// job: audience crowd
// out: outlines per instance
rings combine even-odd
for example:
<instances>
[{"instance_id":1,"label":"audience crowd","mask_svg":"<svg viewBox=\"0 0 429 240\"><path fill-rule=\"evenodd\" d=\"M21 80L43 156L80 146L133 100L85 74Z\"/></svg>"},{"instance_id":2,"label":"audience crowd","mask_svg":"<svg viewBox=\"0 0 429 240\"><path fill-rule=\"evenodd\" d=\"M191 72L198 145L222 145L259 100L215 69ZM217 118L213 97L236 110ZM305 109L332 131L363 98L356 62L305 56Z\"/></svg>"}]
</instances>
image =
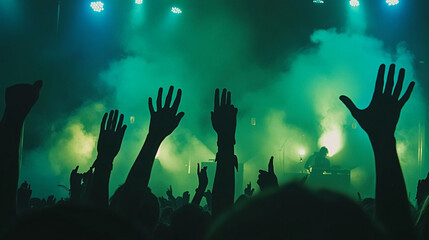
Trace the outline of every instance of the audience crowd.
<instances>
[{"instance_id":1,"label":"audience crowd","mask_svg":"<svg viewBox=\"0 0 429 240\"><path fill-rule=\"evenodd\" d=\"M127 127L124 123L124 115L117 110L112 110L102 116L97 146L97 156L90 169L71 169L69 198L57 200L53 195L45 199L31 198L32 190L29 183L23 182L18 188L20 147L24 122L29 112L37 101L42 88L42 81L37 81L33 84L20 84L9 87L5 92L5 109L0 125L0 239L166 239L208 239L212 240L229 239L379 239L429 239L429 176L417 183L416 207L409 202L396 147L395 131L402 109L410 97L414 86L412 81L402 95L405 70L401 68L395 85L394 79L395 65L391 64L385 79L385 67L384 63L379 68L372 99L366 109L358 109L350 98L343 96L338 97L369 137L374 152L376 175L376 198L353 200L336 192L325 190L311 190L306 187L305 180L280 185L274 170L274 158L270 157L267 170L260 170L257 182L261 191L254 196L252 186L248 184L243 194L234 201L235 172L238 168L238 159L234 151L238 108L232 104L231 91L215 89L214 104L211 113L212 126L217 135L216 170L212 189L208 190L207 167L197 166L198 187L193 192L185 192L180 196L174 196L172 186L167 190L166 197L154 195L148 185L156 153L161 144L178 126L185 113L179 111L182 91L171 86L165 98L160 87L156 100L148 99L150 121L148 133L125 181L113 194L109 194L109 182L114 160L120 149ZM200 206L204 197L207 204Z\"/></svg>"}]
</instances>

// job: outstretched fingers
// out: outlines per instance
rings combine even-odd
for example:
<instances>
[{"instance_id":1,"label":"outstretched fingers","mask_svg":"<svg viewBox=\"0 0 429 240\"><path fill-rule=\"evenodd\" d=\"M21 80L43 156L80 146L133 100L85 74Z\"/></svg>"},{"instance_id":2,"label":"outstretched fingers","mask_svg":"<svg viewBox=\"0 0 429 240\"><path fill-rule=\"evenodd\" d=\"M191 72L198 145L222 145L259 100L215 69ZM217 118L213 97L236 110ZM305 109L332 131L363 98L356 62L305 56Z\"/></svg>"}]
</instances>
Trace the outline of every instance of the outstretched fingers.
<instances>
[{"instance_id":1,"label":"outstretched fingers","mask_svg":"<svg viewBox=\"0 0 429 240\"><path fill-rule=\"evenodd\" d=\"M108 130L115 131L118 119L119 111L117 110L115 110L113 116L111 127L112 128Z\"/></svg>"},{"instance_id":2,"label":"outstretched fingers","mask_svg":"<svg viewBox=\"0 0 429 240\"><path fill-rule=\"evenodd\" d=\"M384 89L384 94L389 95L391 95L394 83L394 76L395 68L395 64L391 64L389 68L388 74L386 82L385 91Z\"/></svg>"},{"instance_id":3,"label":"outstretched fingers","mask_svg":"<svg viewBox=\"0 0 429 240\"><path fill-rule=\"evenodd\" d=\"M399 99L400 94L402 90L405 74L405 69L401 68L399 72L398 79L398 80L395 87L393 94L393 96L395 99Z\"/></svg>"},{"instance_id":4,"label":"outstretched fingers","mask_svg":"<svg viewBox=\"0 0 429 240\"><path fill-rule=\"evenodd\" d=\"M122 113L119 118L119 120L117 126L115 130L118 131L122 129L123 127L124 116Z\"/></svg>"},{"instance_id":5,"label":"outstretched fingers","mask_svg":"<svg viewBox=\"0 0 429 240\"><path fill-rule=\"evenodd\" d=\"M376 82L373 98L382 94L383 93L384 81L385 68L385 64L381 64L379 68L377 77Z\"/></svg>"},{"instance_id":6,"label":"outstretched fingers","mask_svg":"<svg viewBox=\"0 0 429 240\"><path fill-rule=\"evenodd\" d=\"M112 109L109 114L107 122L106 131L107 131L111 130L112 126L112 123L114 112Z\"/></svg>"},{"instance_id":7,"label":"outstretched fingers","mask_svg":"<svg viewBox=\"0 0 429 240\"><path fill-rule=\"evenodd\" d=\"M176 96L176 97L173 103L172 108L174 112L175 113L176 113L180 104L182 94L182 90L180 89L178 89Z\"/></svg>"},{"instance_id":8,"label":"outstretched fingers","mask_svg":"<svg viewBox=\"0 0 429 240\"><path fill-rule=\"evenodd\" d=\"M354 118L356 118L358 115L359 110L350 98L344 95L340 96L340 99L349 110Z\"/></svg>"},{"instance_id":9,"label":"outstretched fingers","mask_svg":"<svg viewBox=\"0 0 429 240\"><path fill-rule=\"evenodd\" d=\"M175 87L171 86L170 85L169 90L166 97L164 105L164 108L169 108L171 103L173 92L174 88ZM177 97L176 98L177 100Z\"/></svg>"},{"instance_id":10,"label":"outstretched fingers","mask_svg":"<svg viewBox=\"0 0 429 240\"><path fill-rule=\"evenodd\" d=\"M269 161L268 168L268 172L273 173L274 173L273 157L273 156L272 155Z\"/></svg>"},{"instance_id":11,"label":"outstretched fingers","mask_svg":"<svg viewBox=\"0 0 429 240\"><path fill-rule=\"evenodd\" d=\"M415 82L414 81L410 83L406 91L402 97L399 101L400 107L402 108L409 99L415 85Z\"/></svg>"},{"instance_id":12,"label":"outstretched fingers","mask_svg":"<svg viewBox=\"0 0 429 240\"><path fill-rule=\"evenodd\" d=\"M149 97L148 102L149 110L151 115L155 113L155 111L153 105L153 101L151 97Z\"/></svg>"},{"instance_id":13,"label":"outstretched fingers","mask_svg":"<svg viewBox=\"0 0 429 240\"><path fill-rule=\"evenodd\" d=\"M107 111L103 116L101 123L100 130L100 134L101 132L106 130L106 123L108 115Z\"/></svg>"},{"instance_id":14,"label":"outstretched fingers","mask_svg":"<svg viewBox=\"0 0 429 240\"><path fill-rule=\"evenodd\" d=\"M162 108L162 98L163 88L159 88L158 93L157 100L156 105L157 103L157 111L161 110Z\"/></svg>"},{"instance_id":15,"label":"outstretched fingers","mask_svg":"<svg viewBox=\"0 0 429 240\"><path fill-rule=\"evenodd\" d=\"M220 106L221 104L221 106L225 106L226 104L226 98L227 90L224 88L222 91L221 100Z\"/></svg>"}]
</instances>

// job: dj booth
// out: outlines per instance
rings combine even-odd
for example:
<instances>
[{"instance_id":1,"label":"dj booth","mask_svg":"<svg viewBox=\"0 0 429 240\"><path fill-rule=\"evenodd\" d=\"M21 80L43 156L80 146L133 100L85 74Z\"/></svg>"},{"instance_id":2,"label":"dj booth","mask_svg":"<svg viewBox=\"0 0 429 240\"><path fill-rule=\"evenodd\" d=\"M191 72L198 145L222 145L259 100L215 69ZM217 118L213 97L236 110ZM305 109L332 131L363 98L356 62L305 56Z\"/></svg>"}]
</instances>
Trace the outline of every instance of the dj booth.
<instances>
[{"instance_id":1,"label":"dj booth","mask_svg":"<svg viewBox=\"0 0 429 240\"><path fill-rule=\"evenodd\" d=\"M305 184L311 188L320 189L328 189L345 193L352 191L350 183L350 170L344 169L338 169L340 170L322 171L313 171L309 173L304 172L300 173L286 173L285 177L287 181L299 181L307 176Z\"/></svg>"}]
</instances>

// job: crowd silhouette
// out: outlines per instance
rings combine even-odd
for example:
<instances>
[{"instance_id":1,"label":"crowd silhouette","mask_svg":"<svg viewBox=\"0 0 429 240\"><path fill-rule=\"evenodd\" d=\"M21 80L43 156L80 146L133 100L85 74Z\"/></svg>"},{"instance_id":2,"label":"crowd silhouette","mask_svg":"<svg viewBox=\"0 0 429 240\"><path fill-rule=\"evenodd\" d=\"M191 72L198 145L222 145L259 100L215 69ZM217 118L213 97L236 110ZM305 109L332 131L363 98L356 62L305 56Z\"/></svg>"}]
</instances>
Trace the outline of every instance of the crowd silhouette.
<instances>
[{"instance_id":1,"label":"crowd silhouette","mask_svg":"<svg viewBox=\"0 0 429 240\"><path fill-rule=\"evenodd\" d=\"M232 104L231 91L216 89L214 93L214 106L211 112L212 126L217 135L216 170L212 189L208 190L207 167L197 166L198 187L192 192L185 192L180 196L174 196L172 185L166 192L167 198L154 195L149 187L149 183L156 154L161 144L179 125L185 114L179 111L182 91L171 86L164 99L163 88L159 88L155 104L152 98L147 99L150 116L149 131L125 181L113 194L109 194L109 182L114 160L120 150L127 127L124 123L124 115L117 110L112 110L102 116L97 146L97 156L91 167L79 173L79 166L71 170L70 179L69 198L57 200L53 195L44 199L32 198L31 183L23 182L18 189L20 148L24 121L38 99L42 86L42 81L37 81L33 84L19 84L7 88L5 94L6 108L0 123L0 239L208 239L212 240L225 239L422 239L429 239L429 176L419 181L417 186L416 207L410 204L396 148L395 131L402 109L410 97L415 84L411 82L401 97L406 70L400 69L396 84L394 80L395 64L390 65L385 79L386 66L382 64L379 68L372 99L366 109L358 109L350 98L343 96L338 97L369 137L374 152L376 171L376 199L366 198L355 201L339 193L326 190L311 190L306 187L306 180L283 184L279 184L275 171L274 157L269 158L268 169L259 171L257 183L261 191L256 196L250 183L234 203L235 172L238 168L238 159L234 151L238 108ZM201 207L203 197L208 204Z\"/></svg>"}]
</instances>

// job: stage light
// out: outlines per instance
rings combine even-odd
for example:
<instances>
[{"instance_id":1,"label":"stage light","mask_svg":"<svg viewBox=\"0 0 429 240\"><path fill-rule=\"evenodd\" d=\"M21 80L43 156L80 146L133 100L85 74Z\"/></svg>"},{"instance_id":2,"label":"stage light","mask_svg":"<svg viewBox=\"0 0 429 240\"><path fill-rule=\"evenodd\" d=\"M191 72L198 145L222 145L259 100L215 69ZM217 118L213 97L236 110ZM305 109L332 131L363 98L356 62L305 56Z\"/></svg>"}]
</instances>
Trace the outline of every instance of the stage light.
<instances>
[{"instance_id":1,"label":"stage light","mask_svg":"<svg viewBox=\"0 0 429 240\"><path fill-rule=\"evenodd\" d=\"M324 2L324 0L313 0L313 3L318 4L323 4Z\"/></svg>"},{"instance_id":2,"label":"stage light","mask_svg":"<svg viewBox=\"0 0 429 240\"><path fill-rule=\"evenodd\" d=\"M97 12L100 12L104 10L104 3L100 1L96 1L98 2L91 2L91 4L90 5L93 10Z\"/></svg>"},{"instance_id":3,"label":"stage light","mask_svg":"<svg viewBox=\"0 0 429 240\"><path fill-rule=\"evenodd\" d=\"M305 155L306 153L307 152L303 149L300 149L298 153L299 153L299 157L300 155L301 157Z\"/></svg>"},{"instance_id":4,"label":"stage light","mask_svg":"<svg viewBox=\"0 0 429 240\"><path fill-rule=\"evenodd\" d=\"M341 131L341 128L338 127L327 131L323 133L319 140L319 144L320 146L324 146L329 149L328 156L331 157L341 150L343 145L342 138L343 140L343 135Z\"/></svg>"},{"instance_id":5,"label":"stage light","mask_svg":"<svg viewBox=\"0 0 429 240\"><path fill-rule=\"evenodd\" d=\"M386 0L386 3L390 6L392 6L397 4L400 2L397 0Z\"/></svg>"},{"instance_id":6,"label":"stage light","mask_svg":"<svg viewBox=\"0 0 429 240\"><path fill-rule=\"evenodd\" d=\"M359 1L357 0L350 0L350 2L349 2L352 7L356 7L360 5Z\"/></svg>"},{"instance_id":7,"label":"stage light","mask_svg":"<svg viewBox=\"0 0 429 240\"><path fill-rule=\"evenodd\" d=\"M143 0L135 0L135 3L138 4L142 4L143 2Z\"/></svg>"},{"instance_id":8,"label":"stage light","mask_svg":"<svg viewBox=\"0 0 429 240\"><path fill-rule=\"evenodd\" d=\"M181 9L180 9L176 7L172 7L171 12L178 14L181 14L182 13Z\"/></svg>"}]
</instances>

